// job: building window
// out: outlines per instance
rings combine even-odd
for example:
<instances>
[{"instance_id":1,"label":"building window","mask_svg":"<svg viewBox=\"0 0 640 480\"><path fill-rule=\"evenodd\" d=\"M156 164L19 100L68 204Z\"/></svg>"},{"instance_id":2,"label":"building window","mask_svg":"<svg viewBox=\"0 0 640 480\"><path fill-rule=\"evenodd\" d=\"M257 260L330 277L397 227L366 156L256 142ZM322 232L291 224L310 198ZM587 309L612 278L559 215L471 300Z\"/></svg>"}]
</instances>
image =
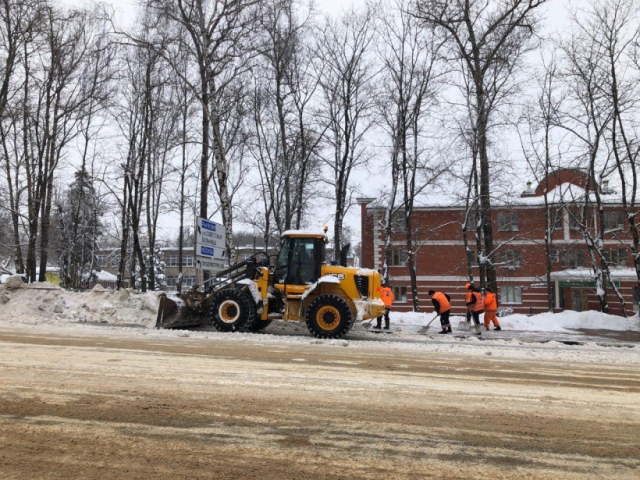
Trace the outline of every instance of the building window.
<instances>
[{"instance_id":1,"label":"building window","mask_svg":"<svg viewBox=\"0 0 640 480\"><path fill-rule=\"evenodd\" d=\"M391 286L395 298L394 302L403 303L403 302L407 302L407 287L405 286Z\"/></svg>"},{"instance_id":2,"label":"building window","mask_svg":"<svg viewBox=\"0 0 640 480\"><path fill-rule=\"evenodd\" d=\"M624 228L624 221L623 212L617 211L612 211L603 213L604 225L604 230L616 230Z\"/></svg>"},{"instance_id":3,"label":"building window","mask_svg":"<svg viewBox=\"0 0 640 480\"><path fill-rule=\"evenodd\" d=\"M183 276L182 287L190 287L196 284L197 280L197 276ZM177 284L178 277L174 277L168 276L166 280L167 287L175 288Z\"/></svg>"},{"instance_id":4,"label":"building window","mask_svg":"<svg viewBox=\"0 0 640 480\"><path fill-rule=\"evenodd\" d=\"M584 255L582 250L577 250L571 249L563 251L561 256L563 268L577 268L583 266L583 259Z\"/></svg>"},{"instance_id":5,"label":"building window","mask_svg":"<svg viewBox=\"0 0 640 480\"><path fill-rule=\"evenodd\" d=\"M582 222L582 217L581 213L579 209L574 208L569 211L570 219L570 226L571 230L581 230Z\"/></svg>"},{"instance_id":6,"label":"building window","mask_svg":"<svg viewBox=\"0 0 640 480\"><path fill-rule=\"evenodd\" d=\"M475 232L478 228L477 216L475 211L469 211L467 215L467 222L466 226L468 231L473 231Z\"/></svg>"},{"instance_id":7,"label":"building window","mask_svg":"<svg viewBox=\"0 0 640 480\"><path fill-rule=\"evenodd\" d=\"M406 266L406 252L403 250L392 250L391 255L391 262L390 266Z\"/></svg>"},{"instance_id":8,"label":"building window","mask_svg":"<svg viewBox=\"0 0 640 480\"><path fill-rule=\"evenodd\" d=\"M519 231L518 220L518 216L517 212L502 212L498 214L498 225L499 231Z\"/></svg>"},{"instance_id":9,"label":"building window","mask_svg":"<svg viewBox=\"0 0 640 480\"><path fill-rule=\"evenodd\" d=\"M555 230L559 230L563 228L564 214L564 209L562 208L557 208L552 214L552 221L553 229Z\"/></svg>"},{"instance_id":10,"label":"building window","mask_svg":"<svg viewBox=\"0 0 640 480\"><path fill-rule=\"evenodd\" d=\"M242 254L241 257L241 261L245 261L249 260L252 256L252 254Z\"/></svg>"},{"instance_id":11,"label":"building window","mask_svg":"<svg viewBox=\"0 0 640 480\"><path fill-rule=\"evenodd\" d=\"M626 267L626 249L604 249L603 252L603 256L609 265L613 266L617 266Z\"/></svg>"},{"instance_id":12,"label":"building window","mask_svg":"<svg viewBox=\"0 0 640 480\"><path fill-rule=\"evenodd\" d=\"M476 250L467 250L468 261L468 265L475 266L479 264L478 254Z\"/></svg>"},{"instance_id":13,"label":"building window","mask_svg":"<svg viewBox=\"0 0 640 480\"><path fill-rule=\"evenodd\" d=\"M165 260L166 266L175 267L179 266L179 255L168 255ZM182 260L182 266L189 266L189 267L194 265L194 257L191 255L183 255Z\"/></svg>"},{"instance_id":14,"label":"building window","mask_svg":"<svg viewBox=\"0 0 640 480\"><path fill-rule=\"evenodd\" d=\"M393 213L391 217L391 229L392 233L406 233L406 223L405 214L404 210L398 210Z\"/></svg>"},{"instance_id":15,"label":"building window","mask_svg":"<svg viewBox=\"0 0 640 480\"><path fill-rule=\"evenodd\" d=\"M520 250L502 250L499 255L499 262L504 266L510 269L520 268L521 264L521 257Z\"/></svg>"},{"instance_id":16,"label":"building window","mask_svg":"<svg viewBox=\"0 0 640 480\"><path fill-rule=\"evenodd\" d=\"M560 257L559 252L557 249L550 249L550 258L552 263L557 263L560 261Z\"/></svg>"},{"instance_id":17,"label":"building window","mask_svg":"<svg viewBox=\"0 0 640 480\"><path fill-rule=\"evenodd\" d=\"M96 255L97 266L102 267L106 267L108 264L108 255Z\"/></svg>"},{"instance_id":18,"label":"building window","mask_svg":"<svg viewBox=\"0 0 640 480\"><path fill-rule=\"evenodd\" d=\"M500 296L502 304L522 304L522 287L518 286L501 286L500 289Z\"/></svg>"}]
</instances>

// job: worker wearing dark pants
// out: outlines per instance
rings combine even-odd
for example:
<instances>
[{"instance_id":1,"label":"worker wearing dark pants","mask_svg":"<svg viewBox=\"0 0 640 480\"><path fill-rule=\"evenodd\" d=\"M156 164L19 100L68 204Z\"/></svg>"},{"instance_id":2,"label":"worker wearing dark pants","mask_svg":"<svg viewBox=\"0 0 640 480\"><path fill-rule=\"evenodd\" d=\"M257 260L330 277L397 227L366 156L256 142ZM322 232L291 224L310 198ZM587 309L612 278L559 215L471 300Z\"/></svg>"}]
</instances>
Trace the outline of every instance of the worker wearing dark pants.
<instances>
[{"instance_id":1,"label":"worker wearing dark pants","mask_svg":"<svg viewBox=\"0 0 640 480\"><path fill-rule=\"evenodd\" d=\"M476 289L474 285L467 283L465 286L467 290L466 299L466 305L469 312L470 312L475 324L477 334L481 334L480 329L480 320L479 318L484 309L483 299L481 293Z\"/></svg>"},{"instance_id":2,"label":"worker wearing dark pants","mask_svg":"<svg viewBox=\"0 0 640 480\"><path fill-rule=\"evenodd\" d=\"M449 295L441 292L436 292L431 290L427 293L432 297L432 301L436 313L440 316L441 327L442 329L440 334L445 334L452 333L452 331L449 319L451 306L450 301L451 299Z\"/></svg>"},{"instance_id":3,"label":"worker wearing dark pants","mask_svg":"<svg viewBox=\"0 0 640 480\"><path fill-rule=\"evenodd\" d=\"M390 322L389 315L390 309L395 298L392 289L387 286L377 287L377 291L381 293L381 299L385 306L384 316L385 320L385 330L390 330ZM376 327L373 327L378 330L382 328L382 316L376 318L377 322Z\"/></svg>"}]
</instances>

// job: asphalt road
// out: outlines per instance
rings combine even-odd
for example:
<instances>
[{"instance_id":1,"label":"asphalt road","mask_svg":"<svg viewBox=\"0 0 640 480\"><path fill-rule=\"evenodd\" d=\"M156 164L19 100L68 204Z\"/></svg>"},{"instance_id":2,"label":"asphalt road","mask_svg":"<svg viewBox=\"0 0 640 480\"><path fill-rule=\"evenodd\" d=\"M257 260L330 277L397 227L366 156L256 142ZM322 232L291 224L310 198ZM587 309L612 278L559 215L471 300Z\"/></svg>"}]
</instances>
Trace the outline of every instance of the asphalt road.
<instances>
[{"instance_id":1,"label":"asphalt road","mask_svg":"<svg viewBox=\"0 0 640 480\"><path fill-rule=\"evenodd\" d=\"M4 328L0 332L0 479L100 478L322 479L515 478L640 478L640 372L637 365L603 365L492 357L479 347L477 355L456 355L446 352L406 351L401 349L313 344L260 344L260 336L245 342L191 338L136 338L32 333Z\"/></svg>"}]
</instances>

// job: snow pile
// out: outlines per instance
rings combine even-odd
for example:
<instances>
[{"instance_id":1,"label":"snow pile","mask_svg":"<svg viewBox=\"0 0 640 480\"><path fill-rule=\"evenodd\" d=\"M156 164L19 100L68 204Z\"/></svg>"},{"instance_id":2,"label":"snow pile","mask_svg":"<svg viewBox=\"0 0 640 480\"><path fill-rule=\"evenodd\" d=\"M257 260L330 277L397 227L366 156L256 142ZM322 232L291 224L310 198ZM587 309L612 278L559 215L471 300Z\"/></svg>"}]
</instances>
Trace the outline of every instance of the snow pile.
<instances>
[{"instance_id":1,"label":"snow pile","mask_svg":"<svg viewBox=\"0 0 640 480\"><path fill-rule=\"evenodd\" d=\"M504 329L523 331L566 332L577 329L596 329L622 331L640 331L640 319L636 316L627 318L611 315L596 311L575 312L573 311L565 311L557 314L549 313L544 313L529 317L525 315L517 314L511 315L500 320L500 322Z\"/></svg>"},{"instance_id":2,"label":"snow pile","mask_svg":"<svg viewBox=\"0 0 640 480\"><path fill-rule=\"evenodd\" d=\"M636 317L625 318L594 311L577 312L571 311L565 311L560 313L544 313L532 316L515 314L499 319L500 323L504 330L571 333L572 330L579 329L614 330L619 331L640 331L640 319ZM411 331L412 327L424 326L436 315L432 311L428 313L418 312L395 312L391 311L390 318L392 325L402 327L410 327L406 329ZM455 329L459 321L466 320L461 316L452 316L450 320ZM439 325L439 318L430 325L432 329L437 329ZM483 314L480 321L483 322Z\"/></svg>"},{"instance_id":3,"label":"snow pile","mask_svg":"<svg viewBox=\"0 0 640 480\"><path fill-rule=\"evenodd\" d=\"M0 303L3 307L0 311L0 324L26 324L30 325L49 324L56 325L74 323L105 324L117 326L136 326L150 328L155 326L158 304L158 296L154 291L143 294L137 294L128 290L112 291L98 286L89 292L69 292L46 281L32 284L24 284L23 288L12 290L0 285Z\"/></svg>"}]
</instances>

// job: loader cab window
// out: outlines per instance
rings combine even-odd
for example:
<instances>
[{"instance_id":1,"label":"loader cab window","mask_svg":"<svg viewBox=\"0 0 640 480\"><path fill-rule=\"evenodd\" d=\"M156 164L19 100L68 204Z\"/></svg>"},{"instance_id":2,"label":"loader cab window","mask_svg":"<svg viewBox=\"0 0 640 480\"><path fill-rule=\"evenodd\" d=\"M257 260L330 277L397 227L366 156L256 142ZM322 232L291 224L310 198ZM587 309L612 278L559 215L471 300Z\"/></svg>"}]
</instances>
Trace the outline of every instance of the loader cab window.
<instances>
[{"instance_id":1,"label":"loader cab window","mask_svg":"<svg viewBox=\"0 0 640 480\"><path fill-rule=\"evenodd\" d=\"M274 282L281 284L286 283L288 271L289 261L289 256L291 240L290 238L285 238L282 242L280 251L278 255L276 265L274 271Z\"/></svg>"},{"instance_id":2,"label":"loader cab window","mask_svg":"<svg viewBox=\"0 0 640 480\"><path fill-rule=\"evenodd\" d=\"M289 270L288 283L299 285L311 284L317 280L316 269L316 258L315 239L311 238L298 238L292 240L292 259Z\"/></svg>"},{"instance_id":3,"label":"loader cab window","mask_svg":"<svg viewBox=\"0 0 640 480\"><path fill-rule=\"evenodd\" d=\"M314 238L290 238L283 241L281 250L278 256L277 263L274 273L274 278L276 283L284 283L292 285L307 285L315 282L318 278L320 270L320 264L324 259L320 258L324 252L318 240Z\"/></svg>"}]
</instances>

